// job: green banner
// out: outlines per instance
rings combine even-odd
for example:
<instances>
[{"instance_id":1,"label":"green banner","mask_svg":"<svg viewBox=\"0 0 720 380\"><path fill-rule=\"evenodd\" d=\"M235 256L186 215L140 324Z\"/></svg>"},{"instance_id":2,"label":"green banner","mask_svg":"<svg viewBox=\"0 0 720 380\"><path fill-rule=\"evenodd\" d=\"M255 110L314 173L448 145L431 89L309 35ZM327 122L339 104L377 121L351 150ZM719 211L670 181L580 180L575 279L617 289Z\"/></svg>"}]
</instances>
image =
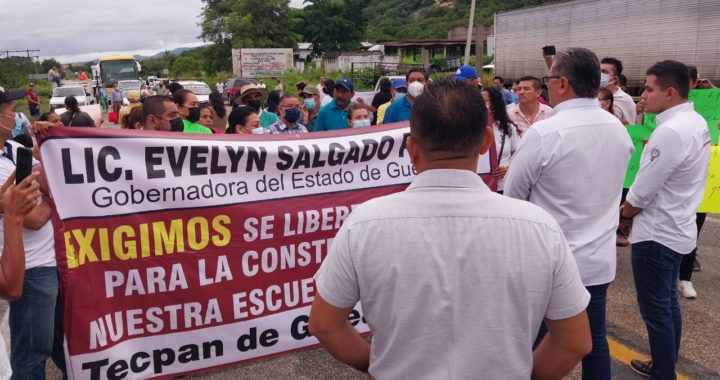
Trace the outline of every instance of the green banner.
<instances>
[{"instance_id":1,"label":"green banner","mask_svg":"<svg viewBox=\"0 0 720 380\"><path fill-rule=\"evenodd\" d=\"M635 147L635 150L632 155L627 168L624 184L624 188L630 188L634 181L640 166L640 159L644 145L643 140L648 140L654 128L647 125L627 125L626 128Z\"/></svg>"},{"instance_id":2,"label":"green banner","mask_svg":"<svg viewBox=\"0 0 720 380\"><path fill-rule=\"evenodd\" d=\"M696 111L706 120L713 145L718 145L718 140L720 136L720 129L718 129L720 121L720 89L700 89L690 91L689 99L694 105Z\"/></svg>"}]
</instances>

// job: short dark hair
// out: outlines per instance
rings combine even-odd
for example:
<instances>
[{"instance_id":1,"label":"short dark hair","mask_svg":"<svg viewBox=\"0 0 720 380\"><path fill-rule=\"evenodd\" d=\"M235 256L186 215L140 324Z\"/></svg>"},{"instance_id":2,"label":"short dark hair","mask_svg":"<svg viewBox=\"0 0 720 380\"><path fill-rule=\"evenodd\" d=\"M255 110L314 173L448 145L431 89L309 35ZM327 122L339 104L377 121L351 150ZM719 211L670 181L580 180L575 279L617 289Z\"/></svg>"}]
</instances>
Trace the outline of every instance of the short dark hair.
<instances>
[{"instance_id":1,"label":"short dark hair","mask_svg":"<svg viewBox=\"0 0 720 380\"><path fill-rule=\"evenodd\" d=\"M184 88L181 84L177 82L173 82L168 85L168 91L172 94L174 94L178 91L184 89Z\"/></svg>"},{"instance_id":2,"label":"short dark hair","mask_svg":"<svg viewBox=\"0 0 720 380\"><path fill-rule=\"evenodd\" d=\"M237 108L233 109L230 113L228 117L228 126L226 130L226 134L235 134L237 133L235 129L236 125L245 125L247 121L247 117L252 114L258 113L251 107L247 106L238 106Z\"/></svg>"},{"instance_id":3,"label":"short dark hair","mask_svg":"<svg viewBox=\"0 0 720 380\"><path fill-rule=\"evenodd\" d=\"M410 117L410 125L411 135L426 151L458 152L464 154L468 154L481 145L485 133L487 120L487 111L480 90L476 87L456 79L441 79L428 85L422 94L416 98Z\"/></svg>"},{"instance_id":4,"label":"short dark hair","mask_svg":"<svg viewBox=\"0 0 720 380\"><path fill-rule=\"evenodd\" d=\"M689 90L689 85L690 75L687 66L680 62L672 60L667 60L658 62L647 70L646 75L655 75L659 86L663 91L669 87L674 87L678 92L681 98L686 99L688 98Z\"/></svg>"},{"instance_id":5,"label":"short dark hair","mask_svg":"<svg viewBox=\"0 0 720 380\"><path fill-rule=\"evenodd\" d=\"M699 79L698 70L696 66L694 65L687 65L689 75L691 80L697 80Z\"/></svg>"},{"instance_id":6,"label":"short dark hair","mask_svg":"<svg viewBox=\"0 0 720 380\"><path fill-rule=\"evenodd\" d=\"M600 63L597 56L593 52L588 49L582 48L571 48L557 53L550 75L563 76L567 78L571 87L579 98L596 98L600 84Z\"/></svg>"},{"instance_id":7,"label":"short dark hair","mask_svg":"<svg viewBox=\"0 0 720 380\"><path fill-rule=\"evenodd\" d=\"M134 129L134 125L138 122L143 123L144 111L144 106L138 106L134 108L129 112L125 115L121 121L121 127L127 129Z\"/></svg>"},{"instance_id":8,"label":"short dark hair","mask_svg":"<svg viewBox=\"0 0 720 380\"><path fill-rule=\"evenodd\" d=\"M409 78L410 74L415 73L422 73L426 81L429 80L429 75L427 71L423 68L413 68L409 70L408 70L406 74L406 81L409 81Z\"/></svg>"},{"instance_id":9,"label":"short dark hair","mask_svg":"<svg viewBox=\"0 0 720 380\"><path fill-rule=\"evenodd\" d=\"M193 94L193 92L189 90L185 89L180 89L172 93L172 101L178 105L179 106L183 106L184 103L187 95L189 94Z\"/></svg>"},{"instance_id":10,"label":"short dark hair","mask_svg":"<svg viewBox=\"0 0 720 380\"><path fill-rule=\"evenodd\" d=\"M618 77L618 82L619 86L626 86L627 84L627 78L624 74L620 74Z\"/></svg>"},{"instance_id":11,"label":"short dark hair","mask_svg":"<svg viewBox=\"0 0 720 380\"><path fill-rule=\"evenodd\" d=\"M496 76L495 75L494 80L498 80L500 83L504 84L504 79L500 76Z\"/></svg>"},{"instance_id":12,"label":"short dark hair","mask_svg":"<svg viewBox=\"0 0 720 380\"><path fill-rule=\"evenodd\" d=\"M532 76L522 76L517 82L518 84L523 81L530 81L535 89L536 90L541 90L542 88L542 84L540 79L536 77Z\"/></svg>"},{"instance_id":13,"label":"short dark hair","mask_svg":"<svg viewBox=\"0 0 720 380\"><path fill-rule=\"evenodd\" d=\"M170 97L162 95L155 95L147 98L143 104L142 110L143 109L142 123L145 127L147 119L151 114L159 118L160 118L165 110L165 102L169 103L173 103L173 101Z\"/></svg>"},{"instance_id":14,"label":"short dark hair","mask_svg":"<svg viewBox=\"0 0 720 380\"><path fill-rule=\"evenodd\" d=\"M615 75L618 76L622 75L623 71L623 65L621 61L613 57L605 57L599 62L602 64L608 64L613 65L615 71Z\"/></svg>"},{"instance_id":15,"label":"short dark hair","mask_svg":"<svg viewBox=\"0 0 720 380\"><path fill-rule=\"evenodd\" d=\"M304 90L305 86L306 88L306 83L302 81L301 81L296 84L296 89L300 91Z\"/></svg>"},{"instance_id":16,"label":"short dark hair","mask_svg":"<svg viewBox=\"0 0 720 380\"><path fill-rule=\"evenodd\" d=\"M293 98L299 99L297 95L291 93L287 93L280 97L280 99L278 105L281 103L286 99Z\"/></svg>"},{"instance_id":17,"label":"short dark hair","mask_svg":"<svg viewBox=\"0 0 720 380\"><path fill-rule=\"evenodd\" d=\"M49 119L50 115L54 113L53 111L48 111L50 112L46 112L41 115L38 120L41 121L46 121L46 123Z\"/></svg>"},{"instance_id":18,"label":"short dark hair","mask_svg":"<svg viewBox=\"0 0 720 380\"><path fill-rule=\"evenodd\" d=\"M388 77L383 77L379 82L379 91L382 92L390 92L392 85L391 81Z\"/></svg>"}]
</instances>

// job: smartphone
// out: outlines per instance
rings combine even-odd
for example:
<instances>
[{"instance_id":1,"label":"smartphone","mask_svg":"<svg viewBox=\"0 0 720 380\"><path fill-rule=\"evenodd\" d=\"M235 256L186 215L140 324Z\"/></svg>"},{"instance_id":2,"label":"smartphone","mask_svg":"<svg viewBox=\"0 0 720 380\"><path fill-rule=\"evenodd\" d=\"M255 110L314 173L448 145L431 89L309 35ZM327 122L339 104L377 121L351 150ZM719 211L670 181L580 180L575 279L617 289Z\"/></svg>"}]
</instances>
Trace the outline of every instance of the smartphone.
<instances>
[{"instance_id":1,"label":"smartphone","mask_svg":"<svg viewBox=\"0 0 720 380\"><path fill-rule=\"evenodd\" d=\"M543 52L543 56L555 56L556 54L556 49L554 45L547 45L549 46L545 46L542 48Z\"/></svg>"},{"instance_id":2,"label":"smartphone","mask_svg":"<svg viewBox=\"0 0 720 380\"><path fill-rule=\"evenodd\" d=\"M32 152L29 148L22 147L17 148L16 171L16 179L15 181L16 185L23 181L27 176L29 176L32 170Z\"/></svg>"}]
</instances>

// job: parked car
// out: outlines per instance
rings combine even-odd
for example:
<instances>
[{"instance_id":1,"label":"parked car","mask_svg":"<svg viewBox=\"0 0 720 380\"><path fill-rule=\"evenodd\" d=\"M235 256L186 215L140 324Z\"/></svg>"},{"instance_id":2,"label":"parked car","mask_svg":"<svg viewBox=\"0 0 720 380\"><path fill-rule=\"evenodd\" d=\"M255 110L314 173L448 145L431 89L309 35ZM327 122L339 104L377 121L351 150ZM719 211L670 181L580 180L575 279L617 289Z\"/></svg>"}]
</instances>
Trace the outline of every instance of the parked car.
<instances>
[{"instance_id":1,"label":"parked car","mask_svg":"<svg viewBox=\"0 0 720 380\"><path fill-rule=\"evenodd\" d=\"M128 105L129 103L127 99L128 93L133 90L140 92L141 86L143 82L139 80L122 80L118 82L118 87L121 91L123 96L123 105Z\"/></svg>"},{"instance_id":2,"label":"parked car","mask_svg":"<svg viewBox=\"0 0 720 380\"><path fill-rule=\"evenodd\" d=\"M59 108L65 108L64 101L67 96L74 96L77 100L79 106L91 104L90 97L85 87L79 86L63 86L55 89L52 94L49 104L50 110L52 111Z\"/></svg>"},{"instance_id":3,"label":"parked car","mask_svg":"<svg viewBox=\"0 0 720 380\"><path fill-rule=\"evenodd\" d=\"M257 82L253 79L249 78L233 78L226 81L224 85L224 97L227 101L231 105L236 96L239 95L241 87L242 87L248 84L254 84Z\"/></svg>"},{"instance_id":4,"label":"parked car","mask_svg":"<svg viewBox=\"0 0 720 380\"><path fill-rule=\"evenodd\" d=\"M183 88L192 91L196 96L201 104L208 104L209 100L209 96L212 91L209 86L205 83L201 81L178 81L179 84L183 86Z\"/></svg>"}]
</instances>

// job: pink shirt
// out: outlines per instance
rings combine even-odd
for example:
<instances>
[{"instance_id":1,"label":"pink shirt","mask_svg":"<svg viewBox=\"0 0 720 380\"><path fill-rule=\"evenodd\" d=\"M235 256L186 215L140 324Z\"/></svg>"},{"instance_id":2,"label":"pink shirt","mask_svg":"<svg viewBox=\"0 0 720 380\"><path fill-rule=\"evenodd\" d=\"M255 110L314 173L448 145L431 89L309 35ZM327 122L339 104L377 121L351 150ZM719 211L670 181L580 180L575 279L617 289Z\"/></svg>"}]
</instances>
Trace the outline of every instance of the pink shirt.
<instances>
[{"instance_id":1,"label":"pink shirt","mask_svg":"<svg viewBox=\"0 0 720 380\"><path fill-rule=\"evenodd\" d=\"M547 118L552 110L552 108L544 104L539 103L539 110L537 114L533 120L528 120L525 115L521 111L519 105L511 105L507 107L507 112L510 119L517 127L521 137L534 123Z\"/></svg>"}]
</instances>

